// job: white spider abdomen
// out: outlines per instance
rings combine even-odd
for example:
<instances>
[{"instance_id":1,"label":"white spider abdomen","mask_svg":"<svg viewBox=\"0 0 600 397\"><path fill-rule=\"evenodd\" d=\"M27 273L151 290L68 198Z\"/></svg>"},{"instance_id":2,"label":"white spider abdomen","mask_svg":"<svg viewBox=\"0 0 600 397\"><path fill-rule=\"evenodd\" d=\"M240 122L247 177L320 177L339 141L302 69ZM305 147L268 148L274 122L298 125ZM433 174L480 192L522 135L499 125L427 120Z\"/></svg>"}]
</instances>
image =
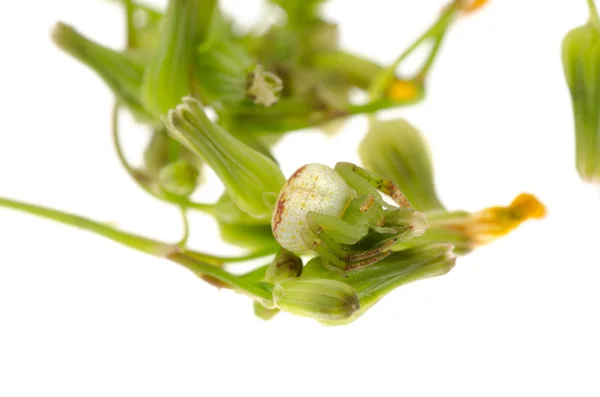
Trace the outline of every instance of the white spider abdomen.
<instances>
[{"instance_id":1,"label":"white spider abdomen","mask_svg":"<svg viewBox=\"0 0 600 397\"><path fill-rule=\"evenodd\" d=\"M289 179L279 194L272 221L272 229L275 238L282 247L294 253L302 253L310 251L310 247L306 245L301 236L302 229L306 227L306 217L309 212L314 212L322 214L340 217L354 196L354 192L340 175L330 167L320 164L308 164L298 169Z\"/></svg>"}]
</instances>

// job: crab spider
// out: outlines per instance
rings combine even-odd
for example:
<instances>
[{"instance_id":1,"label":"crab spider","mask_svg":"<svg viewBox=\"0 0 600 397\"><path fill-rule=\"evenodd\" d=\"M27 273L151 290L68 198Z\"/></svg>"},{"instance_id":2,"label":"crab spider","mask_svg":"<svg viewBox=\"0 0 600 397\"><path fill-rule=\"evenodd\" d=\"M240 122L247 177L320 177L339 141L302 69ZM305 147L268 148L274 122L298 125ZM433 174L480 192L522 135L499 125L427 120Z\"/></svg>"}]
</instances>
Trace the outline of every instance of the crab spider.
<instances>
[{"instance_id":1,"label":"crab spider","mask_svg":"<svg viewBox=\"0 0 600 397\"><path fill-rule=\"evenodd\" d=\"M390 246L399 240L423 234L427 226L424 215L414 210L406 198L391 180L384 179L369 171L350 163L340 162L333 169L321 164L308 164L297 170L289 179L279 194L272 221L272 229L275 238L282 247L297 254L301 254L313 251L319 254L325 266L343 271L359 268L379 261L391 253ZM387 204L379 192L389 196L397 205Z\"/></svg>"}]
</instances>

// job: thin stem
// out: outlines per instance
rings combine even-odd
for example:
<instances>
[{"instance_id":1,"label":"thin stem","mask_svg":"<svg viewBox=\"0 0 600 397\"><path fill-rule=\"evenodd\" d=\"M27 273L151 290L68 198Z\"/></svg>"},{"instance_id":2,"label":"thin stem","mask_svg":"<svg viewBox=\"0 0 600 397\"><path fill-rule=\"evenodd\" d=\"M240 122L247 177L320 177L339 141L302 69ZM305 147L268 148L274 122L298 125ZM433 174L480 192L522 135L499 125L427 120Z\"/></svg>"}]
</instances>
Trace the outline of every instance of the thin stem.
<instances>
[{"instance_id":1,"label":"thin stem","mask_svg":"<svg viewBox=\"0 0 600 397\"><path fill-rule=\"evenodd\" d=\"M257 298L266 299L271 299L271 293L259 284L252 283L238 276L232 275L222 268L202 261L197 258L211 259L218 265L219 260L204 254L186 250L174 244L165 243L118 230L105 224L72 214L40 206L25 203L0 197L0 206L17 210L81 229L86 230L126 246L153 256L162 257L179 264L194 272L209 276L221 281L232 288Z\"/></svg>"},{"instance_id":2,"label":"thin stem","mask_svg":"<svg viewBox=\"0 0 600 397\"><path fill-rule=\"evenodd\" d=\"M436 40L427 59L421 68L417 75L417 79L420 81L424 81L429 71L437 57L437 55L445 37L442 33Z\"/></svg>"},{"instance_id":3,"label":"thin stem","mask_svg":"<svg viewBox=\"0 0 600 397\"><path fill-rule=\"evenodd\" d=\"M187 210L184 208L180 208L180 209L182 220L184 231L182 238L178 244L179 246L184 247L187 245L187 241L189 240L190 233L189 218L188 220Z\"/></svg>"},{"instance_id":4,"label":"thin stem","mask_svg":"<svg viewBox=\"0 0 600 397\"><path fill-rule=\"evenodd\" d=\"M119 135L120 131L119 126L119 113L120 107L118 103L114 103L111 119L113 146L118 158L119 162L136 183L145 191L152 196L162 201L176 205L183 209L195 209L211 214L215 211L215 204L199 203L193 202L187 199L173 195L160 191L158 187L152 184L148 175L144 172L133 167L128 161L125 156L120 143Z\"/></svg>"},{"instance_id":5,"label":"thin stem","mask_svg":"<svg viewBox=\"0 0 600 397\"><path fill-rule=\"evenodd\" d=\"M132 49L137 41L136 32L134 24L134 5L132 0L124 0L123 3L125 11L126 25L126 49Z\"/></svg>"},{"instance_id":6,"label":"thin stem","mask_svg":"<svg viewBox=\"0 0 600 397\"><path fill-rule=\"evenodd\" d=\"M590 15L589 18L590 22L599 22L600 20L596 6L594 0L587 0Z\"/></svg>"},{"instance_id":7,"label":"thin stem","mask_svg":"<svg viewBox=\"0 0 600 397\"><path fill-rule=\"evenodd\" d=\"M401 62L405 60L409 56L423 43L430 38L438 38L444 34L448 25L456 12L460 7L460 2L456 1L448 7L436 22L412 43L405 51L401 53L391 65L383 71L374 80L369 90L370 95L373 100L381 98L394 76L397 69ZM437 48L434 47L434 57L437 53ZM430 59L427 63L431 64L434 59Z\"/></svg>"}]
</instances>

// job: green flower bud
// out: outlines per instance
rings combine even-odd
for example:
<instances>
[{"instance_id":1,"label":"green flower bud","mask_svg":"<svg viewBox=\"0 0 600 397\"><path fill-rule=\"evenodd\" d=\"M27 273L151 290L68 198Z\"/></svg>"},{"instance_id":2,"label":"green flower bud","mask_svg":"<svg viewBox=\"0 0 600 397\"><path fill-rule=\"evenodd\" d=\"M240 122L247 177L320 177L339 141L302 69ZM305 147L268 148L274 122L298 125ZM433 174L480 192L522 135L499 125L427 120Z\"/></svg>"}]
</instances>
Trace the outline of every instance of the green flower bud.
<instances>
[{"instance_id":1,"label":"green flower bud","mask_svg":"<svg viewBox=\"0 0 600 397\"><path fill-rule=\"evenodd\" d=\"M265 276L265 281L274 284L278 284L289 279L299 277L302 272L303 264L301 259L290 252L282 249L278 255L274 259L267 268Z\"/></svg>"},{"instance_id":2,"label":"green flower bud","mask_svg":"<svg viewBox=\"0 0 600 397\"><path fill-rule=\"evenodd\" d=\"M240 209L251 216L260 219L270 219L276 198L286 179L276 163L267 157L246 145L231 135L222 128L210 121L204 112L202 106L196 99L184 97L184 103L169 112L167 126L173 137L185 145L193 152L202 157L222 181L229 196Z\"/></svg>"},{"instance_id":3,"label":"green flower bud","mask_svg":"<svg viewBox=\"0 0 600 397\"><path fill-rule=\"evenodd\" d=\"M159 128L154 131L144 151L143 157L144 159L144 164L146 171L152 178L157 179L160 171L164 166L168 164L170 160L169 153L169 147L171 139L164 128Z\"/></svg>"},{"instance_id":4,"label":"green flower bud","mask_svg":"<svg viewBox=\"0 0 600 397\"><path fill-rule=\"evenodd\" d=\"M600 68L600 22L593 1L589 0L590 16L588 23L572 30L565 37L562 44L562 59L565 76L571 95L575 122L576 148L576 165L581 178L589 182L600 182L600 86L598 82L598 75Z\"/></svg>"},{"instance_id":5,"label":"green flower bud","mask_svg":"<svg viewBox=\"0 0 600 397\"><path fill-rule=\"evenodd\" d=\"M359 317L391 291L405 284L422 279L443 275L452 269L455 263L456 259L452 253L452 246L448 244L432 244L410 248L396 252L374 264L360 268L347 271L342 274L334 272L324 267L319 257L313 259L305 266L302 278L320 277L335 280L346 283L356 291L360 306L360 310L356 311L352 317L328 320L323 322L332 325L342 325L353 321Z\"/></svg>"},{"instance_id":6,"label":"green flower bud","mask_svg":"<svg viewBox=\"0 0 600 397\"><path fill-rule=\"evenodd\" d=\"M195 65L197 48L206 37L216 6L216 0L170 0L162 25L160 41L145 71L142 92L142 97L146 107L152 111L155 116L159 117L163 116L180 102L182 97L196 91Z\"/></svg>"},{"instance_id":7,"label":"green flower bud","mask_svg":"<svg viewBox=\"0 0 600 397\"><path fill-rule=\"evenodd\" d=\"M273 300L276 306L282 310L296 315L310 317L319 320L326 320L331 321L347 319L359 310L360 306L356 291L349 285L343 282L339 281L320 278L309 278L301 277L291 279L283 282L275 286L273 290Z\"/></svg>"},{"instance_id":8,"label":"green flower bud","mask_svg":"<svg viewBox=\"0 0 600 397\"><path fill-rule=\"evenodd\" d=\"M209 104L218 103L225 106L230 106L243 101L246 97L247 76L253 64L253 60L242 45L229 36L218 39L204 45L199 49L196 62L196 73L198 77L200 92Z\"/></svg>"},{"instance_id":9,"label":"green flower bud","mask_svg":"<svg viewBox=\"0 0 600 397\"><path fill-rule=\"evenodd\" d=\"M150 139L145 149L143 154L145 170L153 181L158 181L160 170L170 164L181 160L189 163L199 172L202 165L201 159L192 153L180 143L169 136L165 128L161 127L154 130Z\"/></svg>"},{"instance_id":10,"label":"green flower bud","mask_svg":"<svg viewBox=\"0 0 600 397\"><path fill-rule=\"evenodd\" d=\"M420 211L428 211L444 208L437 195L433 175L433 168L431 158L427 144L420 132L404 119L395 119L387 121L374 121L359 147L359 153L362 161L366 168L393 180L415 208Z\"/></svg>"},{"instance_id":11,"label":"green flower bud","mask_svg":"<svg viewBox=\"0 0 600 397\"><path fill-rule=\"evenodd\" d=\"M151 118L143 105L140 95L146 61L143 56L136 56L132 53L120 53L100 45L84 37L71 27L59 22L52 30L52 39L58 47L90 68L99 75L115 95L121 104L129 109L138 119L147 120Z\"/></svg>"},{"instance_id":12,"label":"green flower bud","mask_svg":"<svg viewBox=\"0 0 600 397\"><path fill-rule=\"evenodd\" d=\"M198 183L199 173L198 169L193 165L187 161L183 160L179 160L164 167L160 170L158 182L161 188L165 191L171 194L182 197L187 197L193 193Z\"/></svg>"}]
</instances>

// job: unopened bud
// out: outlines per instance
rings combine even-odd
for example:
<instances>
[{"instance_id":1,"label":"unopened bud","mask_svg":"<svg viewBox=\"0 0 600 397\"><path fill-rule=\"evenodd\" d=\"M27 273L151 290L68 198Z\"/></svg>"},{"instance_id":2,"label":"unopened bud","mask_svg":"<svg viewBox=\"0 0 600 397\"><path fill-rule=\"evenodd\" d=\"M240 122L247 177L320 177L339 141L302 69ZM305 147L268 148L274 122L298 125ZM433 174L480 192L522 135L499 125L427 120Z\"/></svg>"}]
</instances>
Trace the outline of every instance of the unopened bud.
<instances>
[{"instance_id":1,"label":"unopened bud","mask_svg":"<svg viewBox=\"0 0 600 397\"><path fill-rule=\"evenodd\" d=\"M394 181L398 187L406 196L412 205L419 211L427 211L444 208L436 193L433 175L433 167L428 146L423 136L417 129L404 119L395 119L384 121L374 121L359 148L361 159L366 168Z\"/></svg>"},{"instance_id":2,"label":"unopened bud","mask_svg":"<svg viewBox=\"0 0 600 397\"><path fill-rule=\"evenodd\" d=\"M305 278L301 277L291 279L276 285L273 291L273 300L277 307L284 311L297 315L309 317L319 320L340 320L347 319L360 309L360 305L356 291L351 286L340 281L318 278Z\"/></svg>"},{"instance_id":3,"label":"unopened bud","mask_svg":"<svg viewBox=\"0 0 600 397\"><path fill-rule=\"evenodd\" d=\"M272 214L277 194L285 183L285 178L278 165L272 160L241 142L219 126L210 121L199 102L193 98L185 97L184 103L169 112L166 124L173 137L178 140L203 159L213 170L221 180L224 185L228 195L239 208L251 216L260 219L269 219Z\"/></svg>"},{"instance_id":4,"label":"unopened bud","mask_svg":"<svg viewBox=\"0 0 600 397\"><path fill-rule=\"evenodd\" d=\"M180 160L169 164L161 169L159 175L159 184L163 190L171 194L182 197L187 197L193 193L198 183L199 173L198 169L190 163L184 160Z\"/></svg>"},{"instance_id":5,"label":"unopened bud","mask_svg":"<svg viewBox=\"0 0 600 397\"><path fill-rule=\"evenodd\" d=\"M576 148L576 165L581 178L589 182L600 182L600 87L597 83L600 66L600 22L593 4L590 0L590 19L586 24L570 31L565 37L562 43L562 59L565 76L571 95L575 122Z\"/></svg>"},{"instance_id":6,"label":"unopened bud","mask_svg":"<svg viewBox=\"0 0 600 397\"><path fill-rule=\"evenodd\" d=\"M285 250L281 250L280 252L269 265L266 271L265 280L266 281L273 284L278 284L289 279L299 277L302 272L303 264L301 259L295 255Z\"/></svg>"}]
</instances>

